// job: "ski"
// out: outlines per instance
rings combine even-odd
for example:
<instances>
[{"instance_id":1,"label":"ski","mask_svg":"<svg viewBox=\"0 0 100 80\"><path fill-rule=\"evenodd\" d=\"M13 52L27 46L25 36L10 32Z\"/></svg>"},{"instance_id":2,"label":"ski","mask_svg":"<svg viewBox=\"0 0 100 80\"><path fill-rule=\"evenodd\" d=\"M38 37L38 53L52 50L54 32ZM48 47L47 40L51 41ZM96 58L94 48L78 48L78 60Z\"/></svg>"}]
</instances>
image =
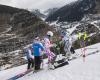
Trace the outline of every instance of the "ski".
<instances>
[{"instance_id":1,"label":"ski","mask_svg":"<svg viewBox=\"0 0 100 80\"><path fill-rule=\"evenodd\" d=\"M68 61L65 61L57 65L54 65L54 69L57 69L58 68L69 64Z\"/></svg>"},{"instance_id":2,"label":"ski","mask_svg":"<svg viewBox=\"0 0 100 80\"><path fill-rule=\"evenodd\" d=\"M49 69L53 70L58 68L61 67L62 67L69 64L68 62L69 61L65 59L67 58L63 58L59 60L54 62L54 64L51 64L51 67Z\"/></svg>"},{"instance_id":3,"label":"ski","mask_svg":"<svg viewBox=\"0 0 100 80\"><path fill-rule=\"evenodd\" d=\"M13 77L12 77L9 79L7 80L15 80L22 77L27 74L31 72L32 71L34 70L32 69L28 69L30 70L27 70L21 73L16 75Z\"/></svg>"}]
</instances>

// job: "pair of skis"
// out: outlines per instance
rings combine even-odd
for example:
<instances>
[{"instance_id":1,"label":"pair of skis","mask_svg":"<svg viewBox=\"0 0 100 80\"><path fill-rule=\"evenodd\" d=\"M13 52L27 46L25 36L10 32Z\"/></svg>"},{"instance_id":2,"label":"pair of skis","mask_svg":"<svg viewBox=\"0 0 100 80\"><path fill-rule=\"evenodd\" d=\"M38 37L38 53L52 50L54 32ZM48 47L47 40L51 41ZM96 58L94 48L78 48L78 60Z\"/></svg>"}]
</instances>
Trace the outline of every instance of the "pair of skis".
<instances>
[{"instance_id":1,"label":"pair of skis","mask_svg":"<svg viewBox=\"0 0 100 80\"><path fill-rule=\"evenodd\" d=\"M68 65L69 64L67 60L65 59L67 58L63 58L63 59L56 61L52 64L50 63L52 65L47 68L53 70L60 67L61 67L65 65ZM48 63L48 65L49 65L49 64Z\"/></svg>"},{"instance_id":2,"label":"pair of skis","mask_svg":"<svg viewBox=\"0 0 100 80\"><path fill-rule=\"evenodd\" d=\"M15 80L22 77L27 74L31 72L32 70L33 72L33 68L31 69L29 69L21 73L16 75L17 76L12 77L9 79L7 80Z\"/></svg>"},{"instance_id":3,"label":"pair of skis","mask_svg":"<svg viewBox=\"0 0 100 80\"><path fill-rule=\"evenodd\" d=\"M59 65L54 65L54 69L64 66L69 64L68 61L63 61L60 63L57 64Z\"/></svg>"}]
</instances>

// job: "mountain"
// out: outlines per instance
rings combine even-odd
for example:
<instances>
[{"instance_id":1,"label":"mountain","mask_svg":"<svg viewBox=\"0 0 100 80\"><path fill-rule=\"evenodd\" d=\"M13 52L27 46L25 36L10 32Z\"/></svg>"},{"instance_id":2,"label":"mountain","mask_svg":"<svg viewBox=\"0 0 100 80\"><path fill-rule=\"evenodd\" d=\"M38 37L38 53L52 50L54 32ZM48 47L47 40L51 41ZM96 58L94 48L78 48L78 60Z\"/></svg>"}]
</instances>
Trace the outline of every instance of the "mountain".
<instances>
[{"instance_id":1,"label":"mountain","mask_svg":"<svg viewBox=\"0 0 100 80\"><path fill-rule=\"evenodd\" d=\"M95 7L96 12L100 14L100 0L96 0L96 9Z\"/></svg>"},{"instance_id":2,"label":"mountain","mask_svg":"<svg viewBox=\"0 0 100 80\"><path fill-rule=\"evenodd\" d=\"M85 14L92 13L93 13L93 11L96 5L95 0L80 0L73 2L62 7L56 11L52 14L47 17L46 21L49 22L56 21L57 20L61 22L62 21L69 21L67 22L79 21L83 18Z\"/></svg>"},{"instance_id":3,"label":"mountain","mask_svg":"<svg viewBox=\"0 0 100 80\"><path fill-rule=\"evenodd\" d=\"M9 6L1 5L0 3L0 25L6 24L10 22L10 17L14 14L21 11L23 9L13 8Z\"/></svg>"},{"instance_id":4,"label":"mountain","mask_svg":"<svg viewBox=\"0 0 100 80\"><path fill-rule=\"evenodd\" d=\"M45 18L47 16L42 13L41 12L39 9L34 9L32 10L31 11L31 12L41 18Z\"/></svg>"},{"instance_id":5,"label":"mountain","mask_svg":"<svg viewBox=\"0 0 100 80\"><path fill-rule=\"evenodd\" d=\"M42 21L41 19L34 14L28 11L23 9L13 8L13 7L5 6L5 5L0 5L0 33L1 35L0 35L0 42L1 44L0 45L2 48L5 48L5 49L0 49L0 52L2 52L2 50L5 52L6 51L6 52L12 51L12 49L8 49L6 48L8 44L9 45L10 44L10 46L8 48L10 48L10 46L14 46L14 44L13 44L14 42L17 42L16 46L17 45L16 48L13 49L17 49L21 47L20 41L24 42L24 41L30 40L30 42L33 41L33 39L35 35L38 35L40 36L46 33L46 32L44 32L44 29L47 30L49 29L50 30L51 28L49 28L49 25L47 25L45 22ZM9 43L13 42L12 44ZM40 33L43 33L43 34L40 34ZM6 47L3 47L6 46ZM25 39L27 39L25 40ZM43 32L44 32L44 33ZM6 43L7 43L7 44ZM19 46L20 46L20 47ZM5 50L5 51L4 50Z\"/></svg>"},{"instance_id":6,"label":"mountain","mask_svg":"<svg viewBox=\"0 0 100 80\"><path fill-rule=\"evenodd\" d=\"M52 14L59 9L57 8L51 8L47 9L45 12L44 10L44 15L45 13L47 17Z\"/></svg>"},{"instance_id":7,"label":"mountain","mask_svg":"<svg viewBox=\"0 0 100 80\"><path fill-rule=\"evenodd\" d=\"M50 25L54 26L55 29L60 32L63 31L65 31L69 33L71 35L69 36L77 35L79 32L82 33L86 32L87 33L89 37L87 37L91 40L87 43L87 45L92 44L96 44L94 43L100 42L100 11L99 13L100 9L100 4L99 6L100 1L98 0L78 0L78 1L68 4L62 7L56 11L52 14L48 16L46 20ZM77 48L79 48L79 44L80 45L78 41L75 41L74 43L74 47Z\"/></svg>"}]
</instances>

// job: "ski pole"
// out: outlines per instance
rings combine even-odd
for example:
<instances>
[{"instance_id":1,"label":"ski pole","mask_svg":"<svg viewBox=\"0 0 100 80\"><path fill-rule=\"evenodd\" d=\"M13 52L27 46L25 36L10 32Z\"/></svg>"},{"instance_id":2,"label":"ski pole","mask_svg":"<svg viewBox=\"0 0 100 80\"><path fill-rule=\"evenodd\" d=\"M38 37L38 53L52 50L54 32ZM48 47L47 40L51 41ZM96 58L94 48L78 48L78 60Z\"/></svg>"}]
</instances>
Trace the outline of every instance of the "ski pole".
<instances>
[{"instance_id":1,"label":"ski pole","mask_svg":"<svg viewBox=\"0 0 100 80\"><path fill-rule=\"evenodd\" d=\"M80 41L80 45L82 54L83 60L85 63L85 45L84 41Z\"/></svg>"}]
</instances>

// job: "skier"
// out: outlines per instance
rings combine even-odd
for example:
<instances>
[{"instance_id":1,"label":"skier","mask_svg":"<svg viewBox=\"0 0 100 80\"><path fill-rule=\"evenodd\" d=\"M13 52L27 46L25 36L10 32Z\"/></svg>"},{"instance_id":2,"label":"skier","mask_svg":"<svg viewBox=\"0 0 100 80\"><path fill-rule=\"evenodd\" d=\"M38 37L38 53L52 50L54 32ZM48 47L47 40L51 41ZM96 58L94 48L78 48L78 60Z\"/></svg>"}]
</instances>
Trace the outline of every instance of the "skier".
<instances>
[{"instance_id":1,"label":"skier","mask_svg":"<svg viewBox=\"0 0 100 80\"><path fill-rule=\"evenodd\" d=\"M66 53L64 49L65 44L63 40L64 35L63 37L61 34L60 40L58 44L58 45L60 48L60 53L63 55L61 56L66 56Z\"/></svg>"},{"instance_id":2,"label":"skier","mask_svg":"<svg viewBox=\"0 0 100 80\"><path fill-rule=\"evenodd\" d=\"M87 33L85 31L83 35L80 33L78 33L78 37L80 44L81 50L84 58L85 56L85 50L87 49L85 49L87 37Z\"/></svg>"},{"instance_id":3,"label":"skier","mask_svg":"<svg viewBox=\"0 0 100 80\"><path fill-rule=\"evenodd\" d=\"M85 31L84 34L78 33L78 38L80 42L80 47L82 48L86 46L87 37L87 33Z\"/></svg>"},{"instance_id":4,"label":"skier","mask_svg":"<svg viewBox=\"0 0 100 80\"><path fill-rule=\"evenodd\" d=\"M67 59L73 58L71 56L71 51L70 50L72 46L72 43L69 36L67 32L63 31L64 32L61 32L62 39L64 46L64 48L65 54L63 55L67 57Z\"/></svg>"},{"instance_id":5,"label":"skier","mask_svg":"<svg viewBox=\"0 0 100 80\"><path fill-rule=\"evenodd\" d=\"M40 70L41 60L41 51L45 50L44 49L43 45L40 43L40 41L39 37L36 37L33 44L32 43L32 48L34 52L34 56L35 64L35 71L36 71Z\"/></svg>"},{"instance_id":6,"label":"skier","mask_svg":"<svg viewBox=\"0 0 100 80\"><path fill-rule=\"evenodd\" d=\"M49 49L53 46L55 46L51 43L50 39L52 38L53 34L53 32L52 31L48 31L46 37L44 39L44 43L46 55L48 56L48 68L53 67L52 65L53 65L56 58L56 55Z\"/></svg>"},{"instance_id":7,"label":"skier","mask_svg":"<svg viewBox=\"0 0 100 80\"><path fill-rule=\"evenodd\" d=\"M27 71L28 69L29 71L29 69L34 67L34 56L32 52L32 47L30 46L24 50L26 57L28 61Z\"/></svg>"}]
</instances>

